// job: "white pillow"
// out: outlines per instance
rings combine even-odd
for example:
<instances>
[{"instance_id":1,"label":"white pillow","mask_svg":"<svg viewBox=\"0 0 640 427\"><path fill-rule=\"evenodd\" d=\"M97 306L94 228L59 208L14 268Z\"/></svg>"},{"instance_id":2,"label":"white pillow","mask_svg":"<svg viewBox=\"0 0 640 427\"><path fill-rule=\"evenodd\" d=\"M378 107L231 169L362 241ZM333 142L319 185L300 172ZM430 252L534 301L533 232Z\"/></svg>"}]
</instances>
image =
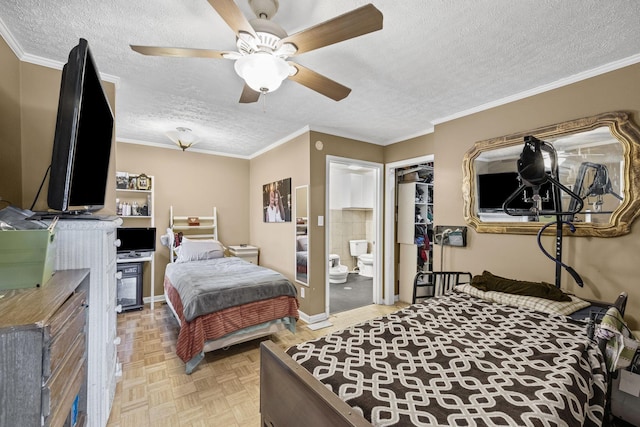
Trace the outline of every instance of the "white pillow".
<instances>
[{"instance_id":1,"label":"white pillow","mask_svg":"<svg viewBox=\"0 0 640 427\"><path fill-rule=\"evenodd\" d=\"M194 239L189 239L183 236L176 262L185 262L220 258L224 257L224 246L218 241L210 239L202 239L198 240Z\"/></svg>"},{"instance_id":2,"label":"white pillow","mask_svg":"<svg viewBox=\"0 0 640 427\"><path fill-rule=\"evenodd\" d=\"M308 249L308 236L304 235L306 236L298 236L297 239L297 251L307 251Z\"/></svg>"}]
</instances>

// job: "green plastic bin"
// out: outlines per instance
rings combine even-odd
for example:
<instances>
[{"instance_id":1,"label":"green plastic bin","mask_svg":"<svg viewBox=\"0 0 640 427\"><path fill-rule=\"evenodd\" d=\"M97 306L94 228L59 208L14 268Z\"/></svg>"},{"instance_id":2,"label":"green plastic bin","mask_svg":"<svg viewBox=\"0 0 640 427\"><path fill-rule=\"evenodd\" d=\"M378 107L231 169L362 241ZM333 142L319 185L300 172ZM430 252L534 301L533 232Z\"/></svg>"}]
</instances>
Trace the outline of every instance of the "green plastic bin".
<instances>
[{"instance_id":1,"label":"green plastic bin","mask_svg":"<svg viewBox=\"0 0 640 427\"><path fill-rule=\"evenodd\" d=\"M40 229L38 230L22 230L0 231L0 290L33 288L45 285L54 273L55 258L54 239L54 230Z\"/></svg>"}]
</instances>

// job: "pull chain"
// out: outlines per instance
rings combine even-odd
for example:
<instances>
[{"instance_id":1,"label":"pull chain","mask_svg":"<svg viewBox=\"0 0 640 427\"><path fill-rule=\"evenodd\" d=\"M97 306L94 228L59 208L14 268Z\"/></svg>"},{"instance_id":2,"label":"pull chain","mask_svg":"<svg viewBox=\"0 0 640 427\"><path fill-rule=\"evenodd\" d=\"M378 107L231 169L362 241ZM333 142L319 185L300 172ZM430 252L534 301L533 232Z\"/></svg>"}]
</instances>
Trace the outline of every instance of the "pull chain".
<instances>
[{"instance_id":1,"label":"pull chain","mask_svg":"<svg viewBox=\"0 0 640 427\"><path fill-rule=\"evenodd\" d=\"M267 92L268 91L264 90L262 92L262 105L263 113L266 113L266 98Z\"/></svg>"}]
</instances>

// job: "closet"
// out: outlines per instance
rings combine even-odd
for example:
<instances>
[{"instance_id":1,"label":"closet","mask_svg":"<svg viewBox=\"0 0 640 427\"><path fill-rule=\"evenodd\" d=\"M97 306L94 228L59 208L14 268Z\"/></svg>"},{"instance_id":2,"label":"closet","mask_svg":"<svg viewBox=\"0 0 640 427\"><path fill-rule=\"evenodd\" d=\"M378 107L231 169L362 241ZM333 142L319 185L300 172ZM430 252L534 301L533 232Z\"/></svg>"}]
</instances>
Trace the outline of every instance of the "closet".
<instances>
[{"instance_id":1,"label":"closet","mask_svg":"<svg viewBox=\"0 0 640 427\"><path fill-rule=\"evenodd\" d=\"M432 271L433 209L433 199L434 171L433 162L413 166L397 171L397 222L396 241L399 247L399 300L411 303L413 295L413 282L417 272L426 271Z\"/></svg>"}]
</instances>

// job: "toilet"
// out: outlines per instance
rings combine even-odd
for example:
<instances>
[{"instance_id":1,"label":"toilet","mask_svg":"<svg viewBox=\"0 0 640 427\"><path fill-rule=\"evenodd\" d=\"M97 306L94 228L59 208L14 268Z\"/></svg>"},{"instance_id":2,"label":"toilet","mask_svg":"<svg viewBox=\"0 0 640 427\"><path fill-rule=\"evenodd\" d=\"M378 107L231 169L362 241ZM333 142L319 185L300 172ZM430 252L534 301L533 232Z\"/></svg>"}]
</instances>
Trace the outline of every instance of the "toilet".
<instances>
[{"instance_id":1,"label":"toilet","mask_svg":"<svg viewBox=\"0 0 640 427\"><path fill-rule=\"evenodd\" d=\"M368 242L365 240L349 240L350 250L351 256L357 257L358 274L362 276L369 277L373 277L373 253L367 253L368 246Z\"/></svg>"},{"instance_id":2,"label":"toilet","mask_svg":"<svg viewBox=\"0 0 640 427\"><path fill-rule=\"evenodd\" d=\"M341 265L339 255L335 254L329 254L329 283L344 283L347 281L348 273L348 267L344 265Z\"/></svg>"},{"instance_id":3,"label":"toilet","mask_svg":"<svg viewBox=\"0 0 640 427\"><path fill-rule=\"evenodd\" d=\"M359 268L359 275L366 277L373 277L373 253L366 253L358 256L358 262L357 264Z\"/></svg>"}]
</instances>

